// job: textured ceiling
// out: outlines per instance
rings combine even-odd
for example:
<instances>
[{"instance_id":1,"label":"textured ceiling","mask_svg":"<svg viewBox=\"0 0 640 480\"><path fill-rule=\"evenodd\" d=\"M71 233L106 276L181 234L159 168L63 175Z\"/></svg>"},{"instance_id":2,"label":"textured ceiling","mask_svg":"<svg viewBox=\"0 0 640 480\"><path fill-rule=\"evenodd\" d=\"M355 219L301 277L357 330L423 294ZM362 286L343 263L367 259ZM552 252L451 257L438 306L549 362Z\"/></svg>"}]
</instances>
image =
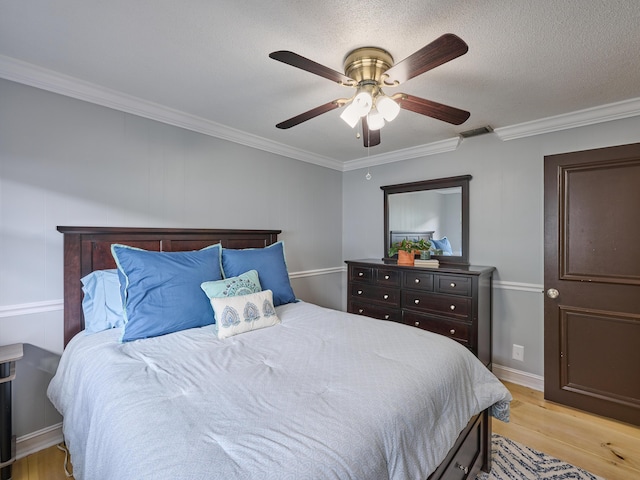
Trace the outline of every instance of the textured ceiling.
<instances>
[{"instance_id":1,"label":"textured ceiling","mask_svg":"<svg viewBox=\"0 0 640 480\"><path fill-rule=\"evenodd\" d=\"M471 119L457 127L405 110L381 131L382 144L370 149L370 155L381 155L457 137L457 133L486 125L501 128L640 97L640 2L636 0L486 0L480 1L422 0L390 1L299 0L295 1L203 0L55 0L1 1L0 6L0 59L4 61L4 78L10 78L11 62L70 77L75 81L148 102L207 121L249 138L341 162L361 159L368 154L354 133L340 118L338 109L285 131L274 128L277 123L336 98L349 96L352 91L325 79L270 59L269 52L288 49L340 72L345 54L354 48L371 45L385 48L398 62L446 32L457 34L470 46L467 54L402 84L401 91L471 111Z\"/></svg>"}]
</instances>

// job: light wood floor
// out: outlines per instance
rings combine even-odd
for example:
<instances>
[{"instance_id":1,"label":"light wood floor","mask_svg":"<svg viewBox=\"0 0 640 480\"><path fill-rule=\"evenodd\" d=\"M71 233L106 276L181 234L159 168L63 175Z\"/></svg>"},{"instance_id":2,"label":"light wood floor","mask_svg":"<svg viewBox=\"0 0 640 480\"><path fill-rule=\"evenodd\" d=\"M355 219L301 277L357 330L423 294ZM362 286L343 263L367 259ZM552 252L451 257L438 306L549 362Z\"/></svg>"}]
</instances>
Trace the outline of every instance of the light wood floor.
<instances>
[{"instance_id":1,"label":"light wood floor","mask_svg":"<svg viewBox=\"0 0 640 480\"><path fill-rule=\"evenodd\" d=\"M535 449L539 450L585 469L608 480L619 480L640 479L640 428L545 401L541 392L509 383L505 383L514 396L514 400L511 405L511 422L507 424L493 419L493 431ZM13 480L67 480L63 469L64 453L54 446L50 448L21 459L14 465Z\"/></svg>"},{"instance_id":2,"label":"light wood floor","mask_svg":"<svg viewBox=\"0 0 640 480\"><path fill-rule=\"evenodd\" d=\"M621 480L640 479L640 427L634 426L549 402L544 400L543 393L510 383L506 383L514 398L511 404L511 421L507 424L494 419L492 423L494 433L500 434L513 440L587 470L608 480Z\"/></svg>"}]
</instances>

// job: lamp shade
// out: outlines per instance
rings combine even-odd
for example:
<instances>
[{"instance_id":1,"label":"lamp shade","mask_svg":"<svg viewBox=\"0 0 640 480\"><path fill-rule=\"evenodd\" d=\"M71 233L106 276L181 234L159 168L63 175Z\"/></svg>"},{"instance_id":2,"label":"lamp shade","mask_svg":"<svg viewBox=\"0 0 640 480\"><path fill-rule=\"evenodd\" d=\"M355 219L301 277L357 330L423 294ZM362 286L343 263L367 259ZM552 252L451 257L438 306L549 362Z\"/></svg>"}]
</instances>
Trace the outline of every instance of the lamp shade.
<instances>
[{"instance_id":1,"label":"lamp shade","mask_svg":"<svg viewBox=\"0 0 640 480\"><path fill-rule=\"evenodd\" d=\"M372 109L369 113L367 117L367 125L370 130L379 130L384 126L385 122L383 115L378 111L376 109Z\"/></svg>"},{"instance_id":2,"label":"lamp shade","mask_svg":"<svg viewBox=\"0 0 640 480\"><path fill-rule=\"evenodd\" d=\"M391 121L396 118L400 111L400 107L397 102L385 95L379 95L376 99L376 107L378 111L383 116L386 121Z\"/></svg>"},{"instance_id":3,"label":"lamp shade","mask_svg":"<svg viewBox=\"0 0 640 480\"><path fill-rule=\"evenodd\" d=\"M340 116L351 128L354 128L360 119L360 115L357 107L352 103L348 104Z\"/></svg>"},{"instance_id":4,"label":"lamp shade","mask_svg":"<svg viewBox=\"0 0 640 480\"><path fill-rule=\"evenodd\" d=\"M365 115L370 111L372 107L373 101L372 97L370 93L366 91L360 91L354 98L351 105L355 107L361 117Z\"/></svg>"}]
</instances>

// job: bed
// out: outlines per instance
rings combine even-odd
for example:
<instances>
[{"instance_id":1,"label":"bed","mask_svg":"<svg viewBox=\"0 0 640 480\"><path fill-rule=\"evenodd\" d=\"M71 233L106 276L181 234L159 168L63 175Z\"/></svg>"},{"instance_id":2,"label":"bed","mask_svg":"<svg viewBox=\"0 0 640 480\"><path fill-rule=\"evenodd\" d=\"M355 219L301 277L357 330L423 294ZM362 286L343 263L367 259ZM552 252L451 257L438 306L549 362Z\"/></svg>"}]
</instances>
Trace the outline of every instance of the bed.
<instances>
[{"instance_id":1,"label":"bed","mask_svg":"<svg viewBox=\"0 0 640 480\"><path fill-rule=\"evenodd\" d=\"M77 480L129 479L363 479L474 478L479 469L490 470L491 415L506 419L511 396L501 383L465 348L443 336L393 323L331 310L295 299L276 305L278 286L246 295L208 298L216 323L125 342L132 312L125 326L86 334L81 279L93 272L127 269L121 256L116 266L111 245L120 244L155 252L209 251L206 247L217 243L228 258L276 251L278 230L140 229L128 228L58 227L64 235L64 301L65 349L57 372L48 389L49 398L64 417L63 430ZM273 296L273 309L263 315L277 321L256 329L226 336L229 305L247 298ZM256 261L262 283L266 267ZM133 274L119 281L131 286Z\"/></svg>"}]
</instances>

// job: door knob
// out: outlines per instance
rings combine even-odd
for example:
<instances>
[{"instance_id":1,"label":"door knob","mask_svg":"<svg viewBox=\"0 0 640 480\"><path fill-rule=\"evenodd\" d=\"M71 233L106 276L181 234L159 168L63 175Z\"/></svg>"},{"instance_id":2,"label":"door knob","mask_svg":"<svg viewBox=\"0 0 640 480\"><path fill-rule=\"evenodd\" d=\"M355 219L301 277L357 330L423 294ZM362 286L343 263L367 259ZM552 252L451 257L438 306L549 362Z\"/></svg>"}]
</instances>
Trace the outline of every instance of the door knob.
<instances>
[{"instance_id":1,"label":"door knob","mask_svg":"<svg viewBox=\"0 0 640 480\"><path fill-rule=\"evenodd\" d=\"M554 299L558 298L559 294L559 292L557 289L551 288L549 289L548 289L546 293L549 298Z\"/></svg>"}]
</instances>

